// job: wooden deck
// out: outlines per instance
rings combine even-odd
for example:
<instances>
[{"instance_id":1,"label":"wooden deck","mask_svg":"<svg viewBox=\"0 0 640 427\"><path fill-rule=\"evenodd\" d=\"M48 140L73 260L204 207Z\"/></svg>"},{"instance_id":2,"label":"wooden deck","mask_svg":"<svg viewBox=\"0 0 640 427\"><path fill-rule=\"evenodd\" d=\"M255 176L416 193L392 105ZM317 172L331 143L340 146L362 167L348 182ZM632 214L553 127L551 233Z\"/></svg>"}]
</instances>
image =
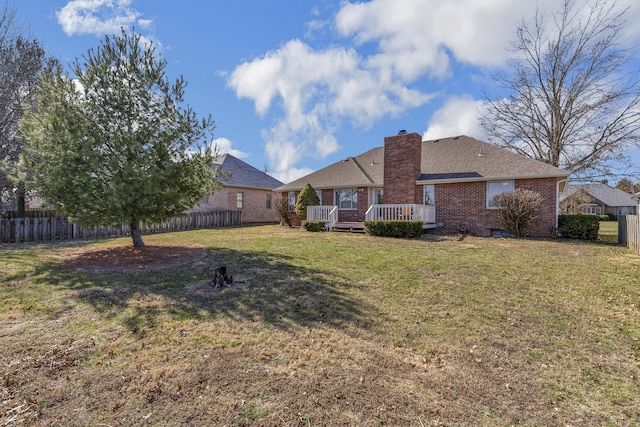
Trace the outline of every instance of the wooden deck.
<instances>
[{"instance_id":1,"label":"wooden deck","mask_svg":"<svg viewBox=\"0 0 640 427\"><path fill-rule=\"evenodd\" d=\"M363 222L338 222L333 226L333 231L342 232L365 233ZM437 228L437 225L434 223L423 223L423 229L430 229Z\"/></svg>"},{"instance_id":2,"label":"wooden deck","mask_svg":"<svg viewBox=\"0 0 640 427\"><path fill-rule=\"evenodd\" d=\"M333 231L344 232L361 233L365 233L363 222L338 222L333 226Z\"/></svg>"}]
</instances>

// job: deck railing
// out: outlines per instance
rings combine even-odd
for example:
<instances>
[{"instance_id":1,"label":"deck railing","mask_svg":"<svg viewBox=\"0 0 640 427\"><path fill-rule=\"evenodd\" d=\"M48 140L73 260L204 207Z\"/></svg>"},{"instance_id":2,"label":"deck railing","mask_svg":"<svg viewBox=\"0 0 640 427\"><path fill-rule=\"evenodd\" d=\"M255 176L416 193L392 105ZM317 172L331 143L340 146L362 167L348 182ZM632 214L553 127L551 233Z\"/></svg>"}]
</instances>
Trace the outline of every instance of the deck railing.
<instances>
[{"instance_id":1,"label":"deck railing","mask_svg":"<svg viewBox=\"0 0 640 427\"><path fill-rule=\"evenodd\" d=\"M365 215L365 220L417 220L422 221L425 223L435 223L435 207L433 206L414 204L375 204L370 206Z\"/></svg>"},{"instance_id":2,"label":"deck railing","mask_svg":"<svg viewBox=\"0 0 640 427\"><path fill-rule=\"evenodd\" d=\"M321 221L325 222L330 230L334 227L338 220L338 207L330 205L324 205L320 206L307 206L307 221Z\"/></svg>"}]
</instances>

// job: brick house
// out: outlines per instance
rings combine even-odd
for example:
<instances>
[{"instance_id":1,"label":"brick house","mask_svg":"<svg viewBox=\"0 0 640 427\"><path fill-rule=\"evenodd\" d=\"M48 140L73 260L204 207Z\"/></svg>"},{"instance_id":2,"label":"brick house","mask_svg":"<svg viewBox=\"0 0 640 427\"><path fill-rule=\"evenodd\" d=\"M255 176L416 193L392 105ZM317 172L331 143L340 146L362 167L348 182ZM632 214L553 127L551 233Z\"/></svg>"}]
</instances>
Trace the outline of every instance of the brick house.
<instances>
[{"instance_id":1,"label":"brick house","mask_svg":"<svg viewBox=\"0 0 640 427\"><path fill-rule=\"evenodd\" d=\"M279 220L274 203L275 194L273 189L284 184L282 182L229 154L226 154L218 157L214 163L213 167L220 167L222 171L228 173L228 178L223 179L223 186L212 194L204 197L196 207L192 208L190 212L220 210L242 210L242 223L276 222Z\"/></svg>"},{"instance_id":2,"label":"brick house","mask_svg":"<svg viewBox=\"0 0 640 427\"><path fill-rule=\"evenodd\" d=\"M384 138L384 146L372 149L356 157L350 157L275 189L293 205L300 190L309 182L318 192L323 206L334 216L336 223L360 222L366 219L381 219L381 214L387 219L424 219L425 228L439 228L447 232L456 232L462 228L473 234L487 236L501 233L501 228L492 200L494 196L519 188L529 189L540 193L544 200L538 222L530 234L536 236L548 236L557 227L558 209L558 196L568 181L569 173L548 165L467 136L459 136L426 141L418 134L401 131L398 135Z\"/></svg>"}]
</instances>

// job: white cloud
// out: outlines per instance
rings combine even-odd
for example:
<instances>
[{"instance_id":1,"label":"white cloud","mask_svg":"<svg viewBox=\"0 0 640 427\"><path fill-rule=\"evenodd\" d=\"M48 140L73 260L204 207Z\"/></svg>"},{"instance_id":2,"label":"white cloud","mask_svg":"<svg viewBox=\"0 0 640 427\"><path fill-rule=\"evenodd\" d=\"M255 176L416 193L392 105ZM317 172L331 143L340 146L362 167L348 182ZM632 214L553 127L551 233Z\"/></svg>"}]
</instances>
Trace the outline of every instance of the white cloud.
<instances>
[{"instance_id":1,"label":"white cloud","mask_svg":"<svg viewBox=\"0 0 640 427\"><path fill-rule=\"evenodd\" d=\"M451 97L444 105L431 116L427 128L423 137L424 140L430 140L459 135L464 135L481 138L483 133L478 120L478 109L483 105L483 101L475 100L469 95Z\"/></svg>"},{"instance_id":2,"label":"white cloud","mask_svg":"<svg viewBox=\"0 0 640 427\"><path fill-rule=\"evenodd\" d=\"M232 147L232 141L226 138L220 137L222 138L217 138L212 141L213 145L218 149L219 154L230 154L237 158L245 158L249 156L249 154L240 150L234 149Z\"/></svg>"},{"instance_id":3,"label":"white cloud","mask_svg":"<svg viewBox=\"0 0 640 427\"><path fill-rule=\"evenodd\" d=\"M370 127L375 121L388 116L396 116L410 108L414 108L427 102L432 96L407 87L400 81L394 81L378 68L371 68L354 49L338 47L317 51L299 40L291 40L279 49L269 52L262 57L239 65L229 75L228 84L239 97L253 100L257 114L265 115L277 98L283 111L283 117L272 129L263 133L267 155L277 173L284 173L302 158L302 152L310 156L323 158L338 150L339 146L333 134L336 129L345 119L362 128Z\"/></svg>"},{"instance_id":4,"label":"white cloud","mask_svg":"<svg viewBox=\"0 0 640 427\"><path fill-rule=\"evenodd\" d=\"M506 58L506 44L511 38L513 26L504 24L516 22L519 17L531 13L535 8L535 2L514 2L510 0L464 0L444 2L440 0L375 0L365 3L346 3L336 16L336 27L344 36L353 37L354 41L361 44L368 42L377 43L379 52L371 58L372 63L389 69L405 80L412 81L424 75L443 79L449 76L451 55L459 61L482 66L499 64Z\"/></svg>"},{"instance_id":5,"label":"white cloud","mask_svg":"<svg viewBox=\"0 0 640 427\"><path fill-rule=\"evenodd\" d=\"M334 31L342 40L333 40L329 48L317 49L299 40L292 40L258 58L240 64L226 76L228 86L233 89L238 97L252 100L257 114L265 118L271 110L281 109L281 116L271 129L263 132L267 157L278 174L291 170L304 157L322 158L340 149L334 133L346 122L365 130L377 122L390 117L400 117L409 110L417 108L430 102L446 80L456 84L453 73L462 67L482 75L483 69L504 66L509 53L508 48L518 21L532 18L537 6L536 2L505 0L460 0L447 2L440 0L372 0L366 1L342 2L333 20ZM465 96L453 97L430 118L427 135L449 136L455 134L482 135L475 111L480 102ZM325 31L328 21L315 8L308 26L310 38ZM620 6L632 5L628 16L636 17L640 12L633 0L619 0ZM560 2L540 2L540 7L548 13L557 9Z\"/></svg>"},{"instance_id":6,"label":"white cloud","mask_svg":"<svg viewBox=\"0 0 640 427\"><path fill-rule=\"evenodd\" d=\"M101 35L119 32L122 27L127 28L133 26L136 22L144 28L148 28L151 24L151 20L138 19L141 14L136 10L130 7L132 0L71 0L61 9L56 13L58 21L67 35L84 34L88 34Z\"/></svg>"},{"instance_id":7,"label":"white cloud","mask_svg":"<svg viewBox=\"0 0 640 427\"><path fill-rule=\"evenodd\" d=\"M137 24L138 22L138 27L139 27L143 29L148 29L152 27L154 23L154 21L153 20L145 19L138 19Z\"/></svg>"},{"instance_id":8,"label":"white cloud","mask_svg":"<svg viewBox=\"0 0 640 427\"><path fill-rule=\"evenodd\" d=\"M314 172L314 170L309 168L299 168L293 167L285 171L272 173L270 171L269 174L270 175L284 183L288 183Z\"/></svg>"}]
</instances>

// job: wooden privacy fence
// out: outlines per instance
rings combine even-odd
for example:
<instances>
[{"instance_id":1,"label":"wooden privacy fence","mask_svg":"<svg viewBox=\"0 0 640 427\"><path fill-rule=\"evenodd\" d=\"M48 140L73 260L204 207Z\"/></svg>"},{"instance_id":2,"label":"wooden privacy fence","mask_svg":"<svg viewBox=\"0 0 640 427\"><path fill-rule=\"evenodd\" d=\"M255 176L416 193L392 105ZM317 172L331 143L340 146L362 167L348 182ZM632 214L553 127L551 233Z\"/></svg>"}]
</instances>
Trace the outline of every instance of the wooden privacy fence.
<instances>
[{"instance_id":1,"label":"wooden privacy fence","mask_svg":"<svg viewBox=\"0 0 640 427\"><path fill-rule=\"evenodd\" d=\"M0 219L0 242L9 243L66 240L76 240L123 237L129 235L129 225L123 223L105 227L83 227L70 221L66 218L48 217L44 218L32 218ZM191 213L154 224L141 224L142 234L148 234L170 232L241 225L241 211L214 211Z\"/></svg>"},{"instance_id":2,"label":"wooden privacy fence","mask_svg":"<svg viewBox=\"0 0 640 427\"><path fill-rule=\"evenodd\" d=\"M634 250L638 253L640 253L640 215L628 215L624 216L620 216L618 220L618 236L619 244L626 246Z\"/></svg>"}]
</instances>

